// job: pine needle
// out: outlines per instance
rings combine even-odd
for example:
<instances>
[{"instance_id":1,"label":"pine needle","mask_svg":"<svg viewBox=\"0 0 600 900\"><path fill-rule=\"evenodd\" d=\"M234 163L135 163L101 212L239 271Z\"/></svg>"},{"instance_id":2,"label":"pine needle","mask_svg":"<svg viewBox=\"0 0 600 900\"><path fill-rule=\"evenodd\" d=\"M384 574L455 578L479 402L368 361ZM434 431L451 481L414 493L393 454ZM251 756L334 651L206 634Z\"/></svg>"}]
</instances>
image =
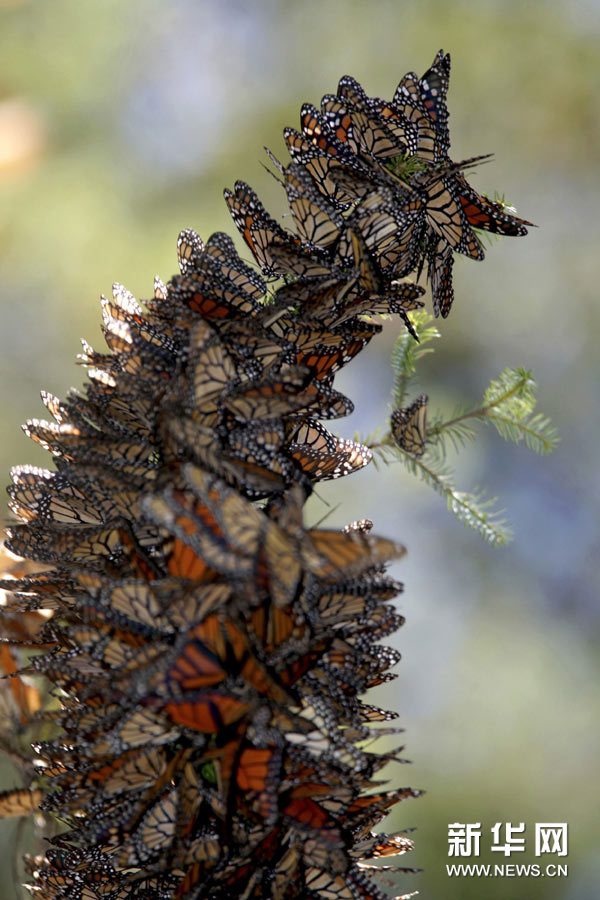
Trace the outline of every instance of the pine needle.
<instances>
[{"instance_id":1,"label":"pine needle","mask_svg":"<svg viewBox=\"0 0 600 900\"><path fill-rule=\"evenodd\" d=\"M417 475L436 492L445 498L447 507L457 519L483 537L488 543L499 546L505 545L512 540L513 534L504 515L504 510L494 509L497 498L489 497L482 491L474 493L458 491L452 482L454 473L447 467L432 459L428 452L424 457L418 458L388 443L385 447L374 448L374 453L387 463L399 460L412 474Z\"/></svg>"},{"instance_id":2,"label":"pine needle","mask_svg":"<svg viewBox=\"0 0 600 900\"><path fill-rule=\"evenodd\" d=\"M425 356L434 352L434 348L425 346L435 339L440 337L440 333L433 323L433 317L427 312L421 310L408 313L419 339L418 344L406 330L397 338L391 356L391 364L394 374L393 403L395 408L402 408L415 372L417 362Z\"/></svg>"}]
</instances>

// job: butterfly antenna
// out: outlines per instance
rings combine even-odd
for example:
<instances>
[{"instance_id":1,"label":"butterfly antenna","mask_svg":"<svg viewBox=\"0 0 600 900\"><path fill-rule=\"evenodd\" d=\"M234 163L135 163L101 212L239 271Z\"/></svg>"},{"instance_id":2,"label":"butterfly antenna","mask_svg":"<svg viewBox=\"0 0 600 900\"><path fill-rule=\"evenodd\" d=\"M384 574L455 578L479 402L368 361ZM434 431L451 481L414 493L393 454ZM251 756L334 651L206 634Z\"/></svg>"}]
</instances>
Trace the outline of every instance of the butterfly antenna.
<instances>
[{"instance_id":1,"label":"butterfly antenna","mask_svg":"<svg viewBox=\"0 0 600 900\"><path fill-rule=\"evenodd\" d=\"M310 531L319 527L339 508L341 504L339 503L333 507L328 510L317 522L310 526ZM328 502L322 497L315 493L323 503Z\"/></svg>"}]
</instances>

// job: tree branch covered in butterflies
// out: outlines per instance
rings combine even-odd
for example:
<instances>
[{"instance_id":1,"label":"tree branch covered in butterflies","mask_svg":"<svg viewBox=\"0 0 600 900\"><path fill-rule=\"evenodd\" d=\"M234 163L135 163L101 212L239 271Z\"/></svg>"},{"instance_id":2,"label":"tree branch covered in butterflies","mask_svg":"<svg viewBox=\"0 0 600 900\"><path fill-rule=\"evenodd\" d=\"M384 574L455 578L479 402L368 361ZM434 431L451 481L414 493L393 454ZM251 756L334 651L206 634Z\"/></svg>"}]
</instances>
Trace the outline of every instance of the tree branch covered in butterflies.
<instances>
[{"instance_id":1,"label":"tree branch covered in butterflies","mask_svg":"<svg viewBox=\"0 0 600 900\"><path fill-rule=\"evenodd\" d=\"M469 493L457 490L454 484L454 474L446 463L449 445L457 452L476 439L476 432L470 423L477 421L492 424L503 438L525 446L541 455L551 453L558 441L558 435L549 418L539 413L534 415L536 385L529 371L522 368L504 370L486 389L480 405L457 407L447 420L438 412L432 418L428 413L429 399L423 394L407 405L407 398L413 388L418 360L435 351L428 344L441 336L431 316L422 310L409 314L419 340L418 344L406 333L398 336L390 359L394 373L393 408L389 431L381 438L377 433L357 438L373 451L375 466L378 458L385 463L402 462L411 473L417 475L445 499L448 508L458 519L493 544L505 545L513 536L502 511L495 509L496 499L487 497L483 491Z\"/></svg>"},{"instance_id":2,"label":"tree branch covered in butterflies","mask_svg":"<svg viewBox=\"0 0 600 900\"><path fill-rule=\"evenodd\" d=\"M442 494L459 517L497 541L503 528L484 500L456 492L444 464L445 442L464 443L473 420L489 421L506 437L548 450L555 439L549 423L533 413L533 384L528 373L507 371L491 384L480 406L426 426L426 397L406 405L416 362L430 351L436 331L422 311L425 288L408 277L426 269L435 316L447 317L453 304L453 253L484 259L479 231L521 237L530 223L471 188L463 174L481 156L457 163L450 159L447 105L451 58L441 50L423 76L406 73L390 101L368 95L349 75L319 105L301 107L301 130L284 129L291 163L270 157L287 197L296 231L288 231L269 215L252 189L242 181L224 193L230 212L254 259L248 266L223 232L204 239L185 228L177 240L179 272L166 283L156 276L152 295L140 302L119 283L101 305L107 352L82 344L89 382L63 399L41 392L51 420L29 419L24 432L52 454L54 469L20 465L11 470L10 505L16 520L6 542L1 664L7 679L0 688L2 725L14 738L3 747L22 763L22 787L0 793L0 815L22 816L42 808L52 839L25 862L35 892L48 900L229 900L386 899L385 870L376 861L411 851L410 827L391 834L374 831L394 805L422 793L410 787L372 790L387 763L403 764L400 748L374 752L376 739L401 732L392 724L398 715L361 700L367 689L391 681L400 653L381 643L404 624L391 602L403 587L386 573L386 566L406 553L399 541L370 534L373 522L358 518L341 530L305 526L304 505L318 483L359 472L374 456L397 456ZM393 354L396 375L392 436L370 446L337 435L322 423L351 413L353 402L335 389L335 375L381 332L380 315L397 316L404 331ZM416 872L409 867L393 866L394 878Z\"/></svg>"}]
</instances>

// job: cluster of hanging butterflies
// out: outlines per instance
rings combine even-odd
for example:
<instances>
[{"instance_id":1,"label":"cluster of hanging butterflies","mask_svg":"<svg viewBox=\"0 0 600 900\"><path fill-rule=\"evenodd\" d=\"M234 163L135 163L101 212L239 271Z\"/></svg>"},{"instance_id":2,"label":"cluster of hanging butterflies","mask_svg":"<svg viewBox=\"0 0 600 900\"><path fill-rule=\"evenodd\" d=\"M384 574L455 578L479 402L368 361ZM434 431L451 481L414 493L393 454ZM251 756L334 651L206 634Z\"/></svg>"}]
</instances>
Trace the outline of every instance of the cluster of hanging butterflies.
<instances>
[{"instance_id":1,"label":"cluster of hanging butterflies","mask_svg":"<svg viewBox=\"0 0 600 900\"><path fill-rule=\"evenodd\" d=\"M272 157L298 232L283 230L244 182L225 195L232 214L262 273L241 261L230 238L218 232L205 241L188 228L178 238L179 273L166 284L155 278L154 296L141 304L119 284L102 304L107 353L84 344L82 357L90 382L63 400L42 392L51 420L29 420L24 431L53 455L54 470L16 466L8 494L18 523L11 528L7 548L36 567L3 582L7 639L30 655L20 672L12 655L1 662L14 687L13 716L32 716L56 735L36 743L36 771L29 788L0 794L0 815L23 814L40 805L66 827L43 856L28 859L33 889L47 898L258 898L384 899L373 860L410 851L409 838L372 832L393 804L419 793L409 788L385 790L375 775L391 760L401 761L398 749L379 754L365 748L372 737L396 733L394 715L358 699L370 687L389 680L399 654L379 643L403 624L390 602L402 587L385 575L385 565L405 553L402 545L371 535L371 520L353 522L342 531L306 528L302 508L315 483L353 473L370 461L369 448L337 436L321 423L351 413L352 402L334 389L335 373L358 354L381 329L372 316L397 314L410 330L409 312L421 306L424 288L403 279L427 260L436 309L448 314L452 251L482 255L471 225L510 234L524 233L524 224L470 189L448 152L446 97L450 57L439 54L425 77L404 76L392 103L367 97L353 78L342 78L337 95L323 98L321 110L303 106L301 132L285 130L292 161L286 168ZM393 437L402 449L419 456L426 447L426 397L392 416ZM22 693L34 676L44 676L56 699L40 710L39 695ZM13 621L33 616L31 629L23 636Z\"/></svg>"},{"instance_id":2,"label":"cluster of hanging butterflies","mask_svg":"<svg viewBox=\"0 0 600 900\"><path fill-rule=\"evenodd\" d=\"M293 162L285 168L271 155L286 190L298 235L287 234L266 212L249 187L238 181L233 192L225 192L233 217L265 275L293 275L302 279L318 277L328 263L341 273L336 302L360 302L360 298L382 294L382 305L396 304L391 311L402 314L412 307L418 294L398 282L416 270L420 274L426 263L436 315L448 316L453 301L452 270L454 251L479 260L485 256L475 228L501 235L524 235L530 223L513 215L501 203L490 200L470 187L462 172L487 157L476 157L456 163L449 158L450 141L446 100L450 73L450 56L440 51L421 79L409 72L400 82L391 102L368 96L357 81L349 76L341 78L336 95L324 95L319 109L307 103L301 109L300 131L287 127L283 134Z\"/></svg>"}]
</instances>

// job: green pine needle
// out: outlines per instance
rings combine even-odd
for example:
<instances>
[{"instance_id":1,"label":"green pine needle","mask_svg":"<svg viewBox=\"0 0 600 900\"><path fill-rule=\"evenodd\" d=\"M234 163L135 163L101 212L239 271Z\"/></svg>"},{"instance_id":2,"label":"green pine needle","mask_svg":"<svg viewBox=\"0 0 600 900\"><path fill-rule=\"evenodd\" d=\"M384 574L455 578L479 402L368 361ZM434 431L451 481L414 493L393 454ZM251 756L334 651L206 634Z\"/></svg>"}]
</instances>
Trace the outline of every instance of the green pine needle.
<instances>
[{"instance_id":1,"label":"green pine needle","mask_svg":"<svg viewBox=\"0 0 600 900\"><path fill-rule=\"evenodd\" d=\"M542 455L550 453L556 446L559 440L557 429L552 424L549 418L540 413L534 414L536 401L535 392L536 384L529 371L522 368L514 369L504 369L497 380L492 381L484 395L481 417L491 422L502 437L515 443L523 443L530 449Z\"/></svg>"},{"instance_id":2,"label":"green pine needle","mask_svg":"<svg viewBox=\"0 0 600 900\"><path fill-rule=\"evenodd\" d=\"M490 544L504 546L512 540L513 534L501 510L494 509L497 499L486 497L485 492L470 493L458 491L452 483L453 474L451 470L437 460L433 459L428 451L424 457L418 458L391 444L373 447L374 456L373 461L377 468L376 456L388 464L394 461L401 461L411 473L417 475L446 500L447 507L458 520L478 533Z\"/></svg>"},{"instance_id":3,"label":"green pine needle","mask_svg":"<svg viewBox=\"0 0 600 900\"><path fill-rule=\"evenodd\" d=\"M463 418L468 410L457 410L453 416L453 420L445 424L438 415L428 423L427 432L427 450L435 458L441 461L445 461L447 455L448 445L452 445L455 452L462 450L467 444L475 441L477 435L475 431Z\"/></svg>"},{"instance_id":4,"label":"green pine needle","mask_svg":"<svg viewBox=\"0 0 600 900\"><path fill-rule=\"evenodd\" d=\"M548 417L534 412L536 402L535 391L536 385L529 371L522 368L508 368L501 373L499 377L491 382L484 395L482 405L476 408L463 408L456 410L452 417L445 422L439 419L428 430L428 441L436 442L436 451L440 457L445 456L444 440L448 437L456 449L474 437L472 429L464 423L469 419L491 422L504 439L523 444L540 454L547 454L555 448L559 439L557 431Z\"/></svg>"},{"instance_id":5,"label":"green pine needle","mask_svg":"<svg viewBox=\"0 0 600 900\"><path fill-rule=\"evenodd\" d=\"M391 364L394 374L393 400L394 408L402 408L412 379L415 372L417 361L434 351L433 347L425 347L428 343L440 337L440 333L433 323L433 317L428 313L422 310L410 312L409 317L419 337L419 344L414 340L408 331L404 331L396 340L391 355Z\"/></svg>"},{"instance_id":6,"label":"green pine needle","mask_svg":"<svg viewBox=\"0 0 600 900\"><path fill-rule=\"evenodd\" d=\"M511 540L512 533L501 511L495 509L496 498L488 498L483 492L469 493L458 491L453 483L453 472L445 465L449 445L458 452L475 439L476 434L469 420L489 421L504 439L520 443L540 454L550 453L559 440L556 430L548 418L535 412L535 384L530 371L520 368L507 368L487 387L480 407L459 407L446 422L438 415L428 420L426 453L420 458L398 447L389 432L382 437L376 432L358 440L373 449L373 465L401 461L411 473L417 475L445 499L448 509L464 524L470 527L492 544L504 545ZM403 408L415 373L417 361L434 349L425 345L440 335L427 312L419 311L410 314L421 343L416 343L407 332L400 335L393 348L391 362L394 373L393 408Z\"/></svg>"},{"instance_id":7,"label":"green pine needle","mask_svg":"<svg viewBox=\"0 0 600 900\"><path fill-rule=\"evenodd\" d=\"M385 167L395 176L403 181L408 182L415 175L427 170L429 167L428 163L421 160L415 155L401 155L387 159L384 163Z\"/></svg>"}]
</instances>

